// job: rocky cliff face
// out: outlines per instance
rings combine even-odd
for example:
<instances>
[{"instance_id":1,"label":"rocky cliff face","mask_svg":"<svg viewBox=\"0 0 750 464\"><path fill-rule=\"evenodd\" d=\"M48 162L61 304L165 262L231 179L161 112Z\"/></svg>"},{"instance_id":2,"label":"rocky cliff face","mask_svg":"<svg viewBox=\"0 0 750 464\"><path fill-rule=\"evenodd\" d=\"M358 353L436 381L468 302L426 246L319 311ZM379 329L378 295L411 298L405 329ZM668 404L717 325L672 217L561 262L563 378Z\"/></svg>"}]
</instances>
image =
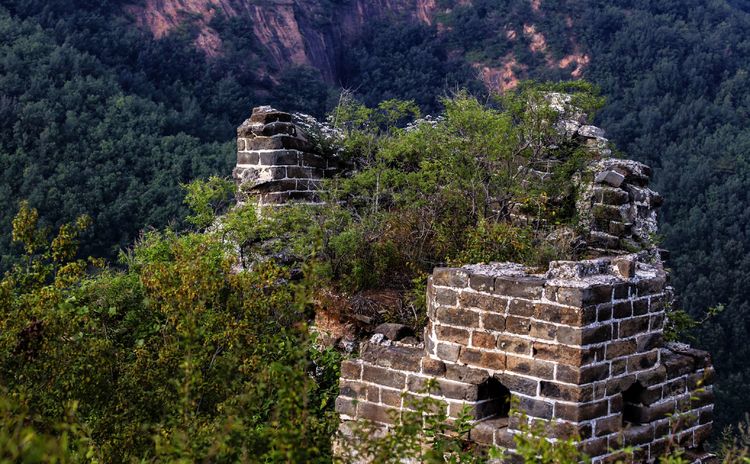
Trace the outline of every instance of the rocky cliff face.
<instances>
[{"instance_id":1,"label":"rocky cliff face","mask_svg":"<svg viewBox=\"0 0 750 464\"><path fill-rule=\"evenodd\" d=\"M436 5L436 0L361 0L328 2L316 0L147 0L124 7L139 26L151 32L155 37L160 38L185 25L191 25L197 29L196 46L210 56L219 56L222 52L222 39L219 33L212 25L212 21L220 16L245 20L251 24L254 36L273 69L283 69L291 65L303 65L317 68L327 82L336 82L338 62L337 57L342 46L353 39L368 22L390 16L407 18L427 24L432 23Z\"/></svg>"},{"instance_id":2,"label":"rocky cliff face","mask_svg":"<svg viewBox=\"0 0 750 464\"><path fill-rule=\"evenodd\" d=\"M250 24L259 49L253 51L260 55L267 66L257 71L273 78L276 73L291 66L308 66L318 69L329 84L339 84L340 68L345 65L340 58L342 50L354 41L365 27L377 19L398 18L435 26L439 34L451 28L438 22L438 13L450 14L451 8L439 11L436 0L145 0L124 7L138 26L159 38L183 27L195 27L195 46L213 58L223 53L222 38L213 21L222 17L244 21ZM572 51L567 55L555 58L549 50L544 32L531 22L524 24L522 28L507 26L497 34L503 34L510 43L523 40L532 55L540 56L549 69L565 69L574 78L581 77L590 60L589 56L582 52L572 38L573 20L568 16L566 26L571 32ZM515 52L510 52L489 62L471 62L479 77L489 89L500 91L512 88L527 75L528 66L519 63ZM531 7L535 14L543 14L541 0L531 0ZM470 0L457 0L455 6L471 5Z\"/></svg>"}]
</instances>

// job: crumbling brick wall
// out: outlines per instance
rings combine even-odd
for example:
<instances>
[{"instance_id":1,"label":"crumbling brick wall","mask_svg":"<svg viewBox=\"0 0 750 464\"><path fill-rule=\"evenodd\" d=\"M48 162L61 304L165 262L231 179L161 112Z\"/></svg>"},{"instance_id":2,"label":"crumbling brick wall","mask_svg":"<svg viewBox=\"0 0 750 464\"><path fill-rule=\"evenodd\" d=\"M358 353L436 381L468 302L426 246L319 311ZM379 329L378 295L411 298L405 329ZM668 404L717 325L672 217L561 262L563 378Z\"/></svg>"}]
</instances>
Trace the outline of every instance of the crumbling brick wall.
<instances>
[{"instance_id":1,"label":"crumbling brick wall","mask_svg":"<svg viewBox=\"0 0 750 464\"><path fill-rule=\"evenodd\" d=\"M713 371L708 354L679 345L662 345L667 297L664 270L644 254L575 262L553 262L545 275L533 274L516 264L478 265L434 270L427 293L429 323L425 330L424 346L364 344L360 358L343 362L340 395L336 405L344 422L365 419L388 425L394 420L387 411L409 409L409 397L422 393L426 379L435 378L439 387L429 394L442 402L449 417L456 417L466 405L477 422L470 439L483 444L514 448L513 434L520 433L518 421L505 418L500 403L508 390L515 400L515 408L529 418L549 421L553 437L580 436L583 450L593 457L607 457L611 450L633 445L644 462L656 459L672 439L688 449L698 449L711 432Z\"/></svg>"},{"instance_id":2,"label":"crumbling brick wall","mask_svg":"<svg viewBox=\"0 0 750 464\"><path fill-rule=\"evenodd\" d=\"M521 419L546 423L549 438L579 437L581 449L598 462L613 462L620 456L612 451L633 446L637 462L653 462L673 444L680 444L697 463L708 456L702 448L712 429L714 371L708 354L685 345L664 343L665 310L672 300L659 250L651 249L629 254L628 250L644 248L655 229L655 209L662 199L648 188L648 167L637 162L606 159L595 162L583 175L584 188L577 206L588 223L591 254L599 258L577 261L552 262L545 273L536 273L518 264L506 263L434 269L427 290L428 321L422 345L407 344L396 340L363 343L360 357L343 362L340 395L336 403L345 436L353 421L368 420L388 428L400 411L412 409L413 397L427 395L439 401L448 417L455 418L467 406L475 423L469 439L483 445L515 448L514 434L522 433ZM434 379L438 387L426 394L424 387L428 379ZM511 397L515 410L508 416L507 399Z\"/></svg>"},{"instance_id":3,"label":"crumbling brick wall","mask_svg":"<svg viewBox=\"0 0 750 464\"><path fill-rule=\"evenodd\" d=\"M318 201L317 191L322 180L339 171L338 161L317 153L307 134L294 122L291 114L279 111L267 106L253 108L252 115L237 129L237 164L232 174L238 186L238 203L255 202L261 206L282 204L292 201L297 201L314 203Z\"/></svg>"}]
</instances>

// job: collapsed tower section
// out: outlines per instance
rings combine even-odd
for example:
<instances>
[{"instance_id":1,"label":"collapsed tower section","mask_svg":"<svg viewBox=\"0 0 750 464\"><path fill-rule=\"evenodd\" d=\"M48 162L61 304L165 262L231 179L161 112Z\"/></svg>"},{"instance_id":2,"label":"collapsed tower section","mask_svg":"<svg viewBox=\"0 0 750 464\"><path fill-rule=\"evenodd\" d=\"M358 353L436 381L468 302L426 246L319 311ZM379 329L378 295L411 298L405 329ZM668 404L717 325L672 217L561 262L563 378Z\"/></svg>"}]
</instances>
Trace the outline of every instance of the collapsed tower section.
<instances>
[{"instance_id":1,"label":"collapsed tower section","mask_svg":"<svg viewBox=\"0 0 750 464\"><path fill-rule=\"evenodd\" d=\"M439 402L449 418L456 418L467 406L475 423L469 439L477 444L515 449L514 436L529 430L523 424L544 424L548 438L579 438L581 449L596 462L613 462L622 456L616 450L633 447L637 462L653 462L675 445L687 450L696 463L710 457L702 448L712 429L714 372L709 354L684 345L664 342L665 312L673 299L658 249L630 253L626 250L644 242L655 226L655 208L662 200L646 186L646 166L631 161L603 160L593 164L579 206L590 222L589 244L595 259L552 262L542 274L518 264L505 263L434 269L427 290L428 323L424 333L424 344L414 345L377 336L362 346L360 357L342 363L341 392L336 404L345 436L353 421L369 420L387 429L402 411L414 410L414 400L428 395ZM424 388L431 379L437 387L429 391Z\"/></svg>"}]
</instances>

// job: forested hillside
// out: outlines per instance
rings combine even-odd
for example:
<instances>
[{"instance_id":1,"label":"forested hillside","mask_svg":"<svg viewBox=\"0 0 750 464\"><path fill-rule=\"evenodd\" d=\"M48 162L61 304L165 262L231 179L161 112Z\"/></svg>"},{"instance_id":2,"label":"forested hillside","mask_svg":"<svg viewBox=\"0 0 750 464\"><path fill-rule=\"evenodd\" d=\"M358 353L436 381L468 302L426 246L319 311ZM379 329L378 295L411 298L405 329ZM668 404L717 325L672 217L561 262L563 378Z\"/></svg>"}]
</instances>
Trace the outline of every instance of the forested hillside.
<instances>
[{"instance_id":1,"label":"forested hillside","mask_svg":"<svg viewBox=\"0 0 750 464\"><path fill-rule=\"evenodd\" d=\"M583 77L600 86L608 102L596 121L626 155L654 166L654 187L666 197L661 217L662 245L672 252L673 281L683 307L698 318L710 307L723 303L725 311L695 330L696 344L712 352L719 377L717 414L721 425L737 422L748 408L746 398L750 376L750 297L748 247L750 167L748 163L750 90L750 16L747 1L608 1L582 0L559 2L516 0L437 1L426 22L404 14L382 14L332 54L339 60L333 77L316 69L277 64L268 58L266 45L252 31L252 17L214 15L211 24L223 41L219 52L211 55L193 45L199 31L188 22L158 40L141 27L122 1L4 1L0 19L0 238L1 269L7 268L20 251L10 245L10 221L23 197L40 211L43 224L59 224L87 212L95 222L86 252L111 257L121 247L128 246L143 228L181 221L184 214L179 183L211 174L228 175L233 163L233 131L255 104L267 103L320 115L336 101L336 91L345 86L370 105L390 97L413 99L427 112L439 110L439 97L461 86L477 92L506 88L525 77L554 80ZM332 12L348 1L316 3L324 14L314 28L330 28Z\"/></svg>"}]
</instances>

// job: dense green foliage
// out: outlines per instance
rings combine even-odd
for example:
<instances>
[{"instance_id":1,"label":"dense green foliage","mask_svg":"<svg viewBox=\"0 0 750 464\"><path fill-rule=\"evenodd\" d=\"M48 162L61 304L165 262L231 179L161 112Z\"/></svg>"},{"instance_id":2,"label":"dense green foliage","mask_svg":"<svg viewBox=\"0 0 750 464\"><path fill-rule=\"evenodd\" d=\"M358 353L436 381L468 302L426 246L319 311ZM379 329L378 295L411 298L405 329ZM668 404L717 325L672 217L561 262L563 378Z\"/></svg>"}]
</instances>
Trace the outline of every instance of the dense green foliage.
<instances>
[{"instance_id":1,"label":"dense green foliage","mask_svg":"<svg viewBox=\"0 0 750 464\"><path fill-rule=\"evenodd\" d=\"M313 349L306 331L305 287L289 285L287 271L270 262L256 267L253 272L231 273L234 256L220 233L178 235L170 231L149 233L123 258L123 271L103 269L100 261L75 259L79 234L90 222L85 217L62 227L52 241L38 226L38 213L24 204L14 222L14 238L24 246L24 259L0 280L0 377L4 393L0 399L2 434L14 433L16 423L40 436L38 445L21 437L3 441L2 460L13 456L12 444L28 462L51 462L33 453L68 453L73 461L96 459L102 462L154 461L163 462L310 462L330 460L330 437L336 426L330 406L338 387L337 355ZM71 438L70 443L47 447L44 434L59 436L61 426ZM28 411L21 423L14 419L18 410Z\"/></svg>"}]
</instances>

